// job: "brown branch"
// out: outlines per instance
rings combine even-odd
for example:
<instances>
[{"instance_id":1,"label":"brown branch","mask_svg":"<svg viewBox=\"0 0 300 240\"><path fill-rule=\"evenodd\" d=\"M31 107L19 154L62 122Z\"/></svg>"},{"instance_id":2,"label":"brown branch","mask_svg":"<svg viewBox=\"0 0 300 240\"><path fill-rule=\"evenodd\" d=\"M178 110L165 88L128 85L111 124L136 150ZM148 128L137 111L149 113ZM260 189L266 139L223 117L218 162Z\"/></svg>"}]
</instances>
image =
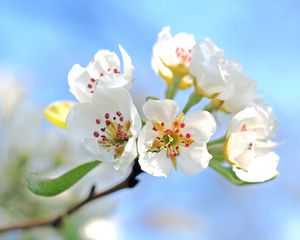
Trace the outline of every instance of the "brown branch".
<instances>
[{"instance_id":1,"label":"brown branch","mask_svg":"<svg viewBox=\"0 0 300 240\"><path fill-rule=\"evenodd\" d=\"M126 188L133 188L138 184L138 180L136 178L139 174L143 172L140 167L136 160L131 173L125 180L120 183L109 189L103 192L99 193L95 193L95 186L92 187L88 196L84 199L68 209L62 213L54 217L50 217L45 219L32 221L27 221L22 223L9 225L4 227L0 227L0 233L2 233L14 230L25 230L34 228L41 227L51 226L55 228L59 228L63 227L65 218L71 215L76 212L82 207L92 201Z\"/></svg>"}]
</instances>

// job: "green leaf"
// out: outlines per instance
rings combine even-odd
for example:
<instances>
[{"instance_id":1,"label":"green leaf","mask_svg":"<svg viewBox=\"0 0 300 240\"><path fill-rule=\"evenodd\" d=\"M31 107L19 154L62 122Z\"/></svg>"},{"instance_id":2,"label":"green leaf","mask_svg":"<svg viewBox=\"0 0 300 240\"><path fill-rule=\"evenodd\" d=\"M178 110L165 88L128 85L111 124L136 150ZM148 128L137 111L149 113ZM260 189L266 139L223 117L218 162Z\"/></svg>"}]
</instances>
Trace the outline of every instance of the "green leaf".
<instances>
[{"instance_id":1,"label":"green leaf","mask_svg":"<svg viewBox=\"0 0 300 240\"><path fill-rule=\"evenodd\" d=\"M238 178L235 174L231 167L229 167L223 166L223 162L220 161L220 159L212 159L209 164L210 167L212 168L221 175L231 182L236 185L241 185L239 186L246 185L250 185L264 183L262 182L246 182ZM269 181L275 178L275 177L271 179L267 181Z\"/></svg>"},{"instance_id":2,"label":"green leaf","mask_svg":"<svg viewBox=\"0 0 300 240\"><path fill-rule=\"evenodd\" d=\"M62 175L60 177L51 179L47 178L43 179L38 177L37 174L33 174L28 177L27 180L27 186L31 192L32 192L37 195L42 196L46 196L48 197L58 195L72 186L77 182L89 172L102 162L96 160L94 161L88 162L78 166Z\"/></svg>"}]
</instances>

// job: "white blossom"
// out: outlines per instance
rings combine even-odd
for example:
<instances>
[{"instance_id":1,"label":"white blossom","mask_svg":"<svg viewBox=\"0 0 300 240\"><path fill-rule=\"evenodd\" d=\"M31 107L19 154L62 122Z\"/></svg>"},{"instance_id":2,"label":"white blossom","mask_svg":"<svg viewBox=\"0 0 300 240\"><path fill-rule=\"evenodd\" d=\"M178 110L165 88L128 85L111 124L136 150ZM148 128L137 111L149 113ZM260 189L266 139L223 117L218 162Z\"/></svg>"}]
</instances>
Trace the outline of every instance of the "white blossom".
<instances>
[{"instance_id":1,"label":"white blossom","mask_svg":"<svg viewBox=\"0 0 300 240\"><path fill-rule=\"evenodd\" d=\"M174 36L171 35L170 31L170 27L164 27L159 34L156 42L153 48L153 54L151 63L154 71L168 82L172 81L173 73L170 68L175 68L181 66L181 68L188 67L191 60L191 50L195 43L194 36L183 32L179 33ZM186 87L192 85L192 80L187 71L187 75L182 79L181 87L185 88Z\"/></svg>"},{"instance_id":2,"label":"white blossom","mask_svg":"<svg viewBox=\"0 0 300 240\"><path fill-rule=\"evenodd\" d=\"M110 89L97 89L90 102L77 104L72 107L67 118L67 129L72 137L81 141L86 149L89 151L99 160L112 163L116 169L123 171L128 168L137 156L136 143L136 139L141 127L141 120L132 100L130 93L125 88L112 88Z\"/></svg>"},{"instance_id":3,"label":"white blossom","mask_svg":"<svg viewBox=\"0 0 300 240\"><path fill-rule=\"evenodd\" d=\"M258 102L259 98L256 93L256 84L251 78L245 75L239 62L228 60L225 59L223 50L216 46L211 40L206 38L195 45L192 51L192 59L189 67L191 74L195 77L196 83L196 90L202 95L212 98L212 104L217 108L219 108L227 112L237 112L245 108L248 104Z\"/></svg>"},{"instance_id":4,"label":"white blossom","mask_svg":"<svg viewBox=\"0 0 300 240\"><path fill-rule=\"evenodd\" d=\"M207 152L206 144L211 136L216 131L216 124L214 118L209 112L203 111L197 111L185 117L181 112L178 116L178 106L176 102L172 100L150 100L143 105L143 111L148 120L141 132L138 139L139 163L144 171L155 176L167 176L173 167L177 168L187 175L192 175L207 167L212 156Z\"/></svg>"},{"instance_id":5,"label":"white blossom","mask_svg":"<svg viewBox=\"0 0 300 240\"><path fill-rule=\"evenodd\" d=\"M131 59L125 50L119 44L119 48L122 56L123 66L123 70L121 70L121 66L120 61L116 53L112 52L108 50L101 50L96 53L93 59L86 68L79 66L81 65L76 64L73 66L68 75L68 81L71 93L76 97L78 101L83 102L89 101L97 89L106 88L116 88L123 87L130 88L131 84L133 80L133 76L132 76L134 68L132 64Z\"/></svg>"},{"instance_id":6,"label":"white blossom","mask_svg":"<svg viewBox=\"0 0 300 240\"><path fill-rule=\"evenodd\" d=\"M274 133L276 127L276 123L270 107L256 105L253 104L238 113L231 119L228 128L225 146L225 154L228 161L233 166L233 170L236 174L238 178L247 182L263 182L276 176L278 173L276 169L279 161L279 156L274 152L272 150L277 144L270 140Z\"/></svg>"}]
</instances>

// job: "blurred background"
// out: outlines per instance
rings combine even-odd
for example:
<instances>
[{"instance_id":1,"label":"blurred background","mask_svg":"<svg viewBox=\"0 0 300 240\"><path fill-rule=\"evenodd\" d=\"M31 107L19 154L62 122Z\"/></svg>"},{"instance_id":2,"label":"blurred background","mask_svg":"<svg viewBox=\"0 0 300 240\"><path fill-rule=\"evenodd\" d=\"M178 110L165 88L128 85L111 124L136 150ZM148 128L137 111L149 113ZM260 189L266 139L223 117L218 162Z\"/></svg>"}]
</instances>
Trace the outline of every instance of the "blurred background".
<instances>
[{"instance_id":1,"label":"blurred background","mask_svg":"<svg viewBox=\"0 0 300 240\"><path fill-rule=\"evenodd\" d=\"M70 191L54 199L43 199L34 197L25 189L23 180L28 171L57 172L91 158L76 143L70 142L65 133L51 126L43 120L41 109L51 102L62 99L74 100L68 90L67 75L73 64L78 63L85 67L99 48L118 52L118 43L122 44L132 58L135 68L134 94L136 102L140 107L147 95L163 96L165 83L155 75L150 64L153 45L162 26L169 25L173 34L184 31L195 34L197 40L208 36L220 47L224 49L226 58L240 60L246 73L256 80L258 91L274 109L279 125L276 139L282 144L276 149L281 158L279 167L280 177L265 184L242 187L234 186L210 169L191 177L186 177L176 172L166 179L146 175L140 176L141 182L134 190L123 191L89 205L70 218L64 230L41 229L24 232L16 231L0 235L0 239L91 239L120 240L151 239L172 240L176 239L199 240L255 239L290 240L300 239L300 190L299 173L300 163L299 126L300 48L300 3L296 0L274 1L241 1L235 0L187 1L120 1L89 1L85 0L35 1L0 0L0 104L0 149L0 225L25 219L46 216L71 204L68 196L73 195L72 200L81 198L88 189L88 185L95 180L100 188L105 186L106 178L102 175L108 171L100 169L91 174L88 179L77 185ZM180 93L177 100L183 105L189 91Z\"/></svg>"}]
</instances>

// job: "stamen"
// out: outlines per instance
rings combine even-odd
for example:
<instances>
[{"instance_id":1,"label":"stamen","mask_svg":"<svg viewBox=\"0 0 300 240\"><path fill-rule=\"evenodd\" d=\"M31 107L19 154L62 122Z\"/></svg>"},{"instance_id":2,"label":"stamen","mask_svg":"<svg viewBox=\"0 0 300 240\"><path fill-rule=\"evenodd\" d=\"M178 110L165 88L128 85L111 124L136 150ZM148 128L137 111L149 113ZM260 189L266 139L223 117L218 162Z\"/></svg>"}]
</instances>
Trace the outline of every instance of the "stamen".
<instances>
[{"instance_id":1,"label":"stamen","mask_svg":"<svg viewBox=\"0 0 300 240\"><path fill-rule=\"evenodd\" d=\"M158 133L153 141L151 146L148 150L156 152L165 149L165 150L173 165L176 169L176 157L180 155L180 147L189 147L194 141L191 134L187 133L183 134L181 129L185 128L186 124L182 122L184 116L181 112L171 125L171 128L165 128L165 122L160 122L152 121L152 130ZM177 51L181 51L180 49Z\"/></svg>"},{"instance_id":2,"label":"stamen","mask_svg":"<svg viewBox=\"0 0 300 240\"><path fill-rule=\"evenodd\" d=\"M93 134L95 138L98 138L100 136L99 132L95 131Z\"/></svg>"},{"instance_id":3,"label":"stamen","mask_svg":"<svg viewBox=\"0 0 300 240\"><path fill-rule=\"evenodd\" d=\"M241 132L247 131L247 125L248 124L244 123L241 128Z\"/></svg>"},{"instance_id":4,"label":"stamen","mask_svg":"<svg viewBox=\"0 0 300 240\"><path fill-rule=\"evenodd\" d=\"M176 153L172 151L169 151L169 156L172 157L176 156Z\"/></svg>"}]
</instances>

